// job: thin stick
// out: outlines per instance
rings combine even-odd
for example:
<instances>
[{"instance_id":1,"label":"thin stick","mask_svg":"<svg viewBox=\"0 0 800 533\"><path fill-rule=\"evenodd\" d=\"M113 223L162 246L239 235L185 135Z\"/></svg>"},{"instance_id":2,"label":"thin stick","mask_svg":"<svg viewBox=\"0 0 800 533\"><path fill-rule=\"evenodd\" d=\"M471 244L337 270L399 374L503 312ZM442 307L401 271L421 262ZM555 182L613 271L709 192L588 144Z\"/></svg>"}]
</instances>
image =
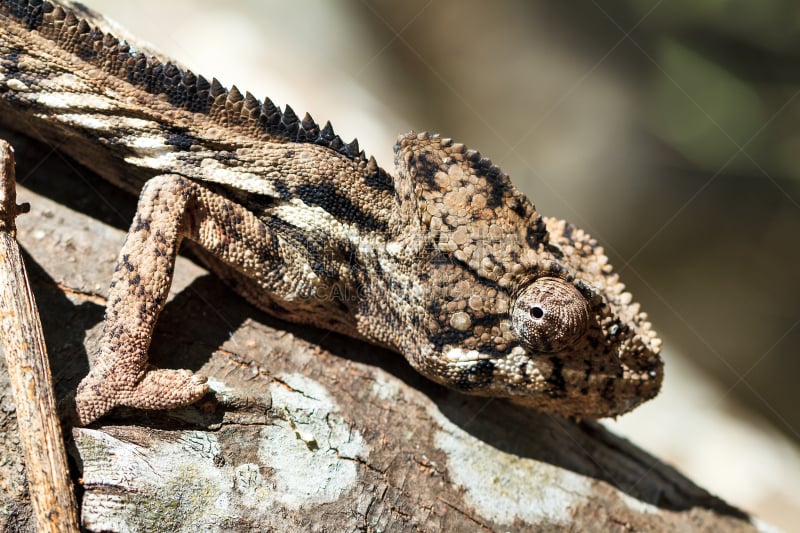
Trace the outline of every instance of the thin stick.
<instances>
[{"instance_id":1,"label":"thin stick","mask_svg":"<svg viewBox=\"0 0 800 533\"><path fill-rule=\"evenodd\" d=\"M0 140L0 337L2 341L16 409L18 428L26 465L26 472L37 532L78 532L77 508L67 468L67 463L60 425L56 412L52 381L39 317L16 240L15 216L28 210L28 205L16 206L14 161L12 148L6 141Z\"/></svg>"}]
</instances>

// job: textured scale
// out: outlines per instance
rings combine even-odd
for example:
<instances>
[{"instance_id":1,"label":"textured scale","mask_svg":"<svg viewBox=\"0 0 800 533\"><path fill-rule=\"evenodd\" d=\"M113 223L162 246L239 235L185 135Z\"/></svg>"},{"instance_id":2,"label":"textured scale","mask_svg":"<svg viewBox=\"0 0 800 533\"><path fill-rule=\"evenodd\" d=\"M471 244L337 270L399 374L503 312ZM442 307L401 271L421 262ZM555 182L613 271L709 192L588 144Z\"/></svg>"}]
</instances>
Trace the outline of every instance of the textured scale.
<instances>
[{"instance_id":1,"label":"textured scale","mask_svg":"<svg viewBox=\"0 0 800 533\"><path fill-rule=\"evenodd\" d=\"M78 388L77 401L80 420L86 424L118 405L146 408L169 408L193 402L208 391L203 378L186 371L157 370L146 365L151 333L168 292L180 241L188 240L208 267L253 304L284 319L316 325L384 346L402 354L416 369L433 380L466 393L498 397L563 416L598 417L622 414L657 394L662 380L661 342L608 263L600 245L581 230L561 220L542 216L499 168L476 151L435 135L413 132L400 137L395 147L395 173L390 175L360 149L358 141L344 142L327 121L322 127L307 113L302 114L198 75L153 52L110 34L107 22L82 7L49 2L0 0L0 121L52 143L111 182L141 194L136 215L111 282L104 332L91 372Z\"/></svg>"}]
</instances>

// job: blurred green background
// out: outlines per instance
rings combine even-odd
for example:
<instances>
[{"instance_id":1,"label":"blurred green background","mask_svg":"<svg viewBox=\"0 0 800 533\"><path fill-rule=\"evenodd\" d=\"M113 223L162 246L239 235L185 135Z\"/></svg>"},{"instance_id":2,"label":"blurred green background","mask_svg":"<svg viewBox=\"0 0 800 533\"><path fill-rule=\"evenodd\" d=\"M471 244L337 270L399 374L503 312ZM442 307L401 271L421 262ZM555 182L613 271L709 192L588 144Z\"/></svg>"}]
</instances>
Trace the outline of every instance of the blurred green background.
<instances>
[{"instance_id":1,"label":"blurred green background","mask_svg":"<svg viewBox=\"0 0 800 533\"><path fill-rule=\"evenodd\" d=\"M800 4L791 0L447 1L230 1L118 2L95 0L87 2L197 71L312 114L319 121L331 120L343 137L354 137L389 170L394 135L410 129L437 131L479 150L504 169L544 214L563 217L583 227L605 244L611 260L666 342L667 380L662 396L622 419L644 418L642 428L631 437L663 459L673 461L707 487L786 527L799 506L797 485L770 485L800 477L796 444L800 439L799 380L800 362ZM700 380L707 393L694 394L694 383Z\"/></svg>"}]
</instances>

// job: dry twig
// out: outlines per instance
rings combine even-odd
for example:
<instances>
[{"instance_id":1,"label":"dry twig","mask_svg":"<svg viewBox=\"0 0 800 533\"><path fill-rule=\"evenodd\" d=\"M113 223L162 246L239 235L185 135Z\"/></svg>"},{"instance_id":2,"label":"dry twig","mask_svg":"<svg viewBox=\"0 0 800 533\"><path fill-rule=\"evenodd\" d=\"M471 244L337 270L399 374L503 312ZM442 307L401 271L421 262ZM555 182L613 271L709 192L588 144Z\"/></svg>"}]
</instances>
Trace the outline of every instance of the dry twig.
<instances>
[{"instance_id":1,"label":"dry twig","mask_svg":"<svg viewBox=\"0 0 800 533\"><path fill-rule=\"evenodd\" d=\"M14 161L12 148L6 141L0 140L0 333L15 403L20 439L25 457L26 471L37 531L42 532L78 532L76 505L67 468L67 462L60 425L56 412L52 381L40 320L16 240L15 216L28 211L29 205L16 205Z\"/></svg>"}]
</instances>

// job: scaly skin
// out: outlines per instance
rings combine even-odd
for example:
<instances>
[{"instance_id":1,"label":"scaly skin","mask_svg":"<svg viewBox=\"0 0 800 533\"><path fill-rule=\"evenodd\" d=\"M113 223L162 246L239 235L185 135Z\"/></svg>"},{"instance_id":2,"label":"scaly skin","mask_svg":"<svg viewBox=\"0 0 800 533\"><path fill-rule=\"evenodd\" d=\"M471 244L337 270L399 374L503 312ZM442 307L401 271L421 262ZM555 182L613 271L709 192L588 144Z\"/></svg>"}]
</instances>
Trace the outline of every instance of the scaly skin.
<instances>
[{"instance_id":1,"label":"scaly skin","mask_svg":"<svg viewBox=\"0 0 800 533\"><path fill-rule=\"evenodd\" d=\"M583 231L563 221L541 216L504 173L478 153L436 135L409 133L397 139L394 176L360 153L356 141L345 145L328 124L321 128L307 114L301 121L288 106L284 110L201 77L105 32L106 23L94 14L48 3L0 1L0 118L4 123L50 142L117 185L141 193L138 209L111 283L103 336L92 371L80 384L76 399L80 422L86 425L119 404L155 410L191 404L208 391L203 378L182 370L155 370L146 363L152 329L169 291L177 248L184 237L196 244L206 265L257 307L285 319L330 329L396 350L428 378L466 393L498 397L559 415L594 418L619 415L657 394L662 380L660 341L609 265L601 247Z\"/></svg>"}]
</instances>

